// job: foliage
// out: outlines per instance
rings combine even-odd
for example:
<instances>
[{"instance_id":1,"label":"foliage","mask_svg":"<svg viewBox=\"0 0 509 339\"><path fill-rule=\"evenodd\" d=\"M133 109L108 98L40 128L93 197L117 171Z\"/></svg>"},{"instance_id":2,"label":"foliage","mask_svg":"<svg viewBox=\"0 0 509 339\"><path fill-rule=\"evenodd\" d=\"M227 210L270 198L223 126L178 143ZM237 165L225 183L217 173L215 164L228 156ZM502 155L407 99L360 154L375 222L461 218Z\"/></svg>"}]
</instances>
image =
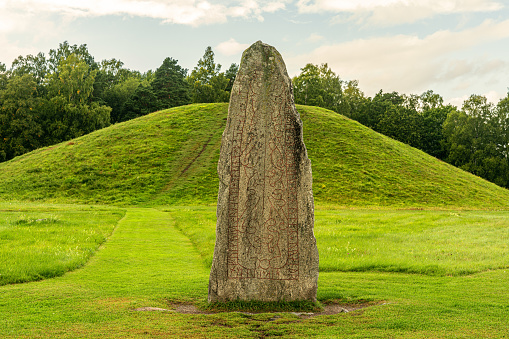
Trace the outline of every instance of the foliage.
<instances>
[{"instance_id":1,"label":"foliage","mask_svg":"<svg viewBox=\"0 0 509 339\"><path fill-rule=\"evenodd\" d=\"M214 56L215 55L210 46L208 46L205 51L203 57L198 61L197 65L193 70L191 74L192 79L201 83L205 84L209 82L215 76L220 73L221 65L215 63Z\"/></svg>"},{"instance_id":2,"label":"foliage","mask_svg":"<svg viewBox=\"0 0 509 339\"><path fill-rule=\"evenodd\" d=\"M95 79L98 71L90 68L98 68L92 57L88 52L86 45L72 46L65 42L56 50L51 50L49 59L42 53L17 58L9 71L0 73L0 161L5 161L40 147L71 139L109 125L110 121L110 108L96 102L92 102Z\"/></svg>"},{"instance_id":3,"label":"foliage","mask_svg":"<svg viewBox=\"0 0 509 339\"><path fill-rule=\"evenodd\" d=\"M155 93L150 85L144 85L143 83L138 85L134 92L125 102L122 110L123 114L119 116L117 121L125 121L149 114L157 110L157 99Z\"/></svg>"},{"instance_id":4,"label":"foliage","mask_svg":"<svg viewBox=\"0 0 509 339\"><path fill-rule=\"evenodd\" d=\"M424 151L429 154L486 179L503 187L509 187L509 165L507 157L503 154L508 144L506 134L507 118L504 114L503 101L497 106L488 103L486 97L474 95L464 102L463 107L459 110L453 106L443 104L443 100L438 94L428 91L419 96L407 96L396 93L384 93L380 91L375 97L366 99L362 105L357 105L356 113L351 111L351 117L376 131Z\"/></svg>"},{"instance_id":5,"label":"foliage","mask_svg":"<svg viewBox=\"0 0 509 339\"><path fill-rule=\"evenodd\" d=\"M31 74L24 74L23 76L12 78L8 81L4 90L0 90L0 161L6 160L25 153L41 146L44 143L41 137L43 133L40 116L43 109L43 100L37 96L37 82Z\"/></svg>"},{"instance_id":6,"label":"foliage","mask_svg":"<svg viewBox=\"0 0 509 339\"><path fill-rule=\"evenodd\" d=\"M123 62L119 60L113 59L101 61L99 68L96 71L93 87L93 100L98 102L107 104L108 91L112 89L115 85L121 83L125 81L131 77L135 77L137 74L128 70L123 68Z\"/></svg>"},{"instance_id":7,"label":"foliage","mask_svg":"<svg viewBox=\"0 0 509 339\"><path fill-rule=\"evenodd\" d=\"M76 105L85 103L87 99L91 96L97 71L89 72L89 67L77 54L72 54L65 58L61 59L57 69L48 78L48 93L51 98L58 96L62 96L64 101L69 104Z\"/></svg>"},{"instance_id":8,"label":"foliage","mask_svg":"<svg viewBox=\"0 0 509 339\"><path fill-rule=\"evenodd\" d=\"M171 58L166 58L161 66L157 69L155 73L149 72L143 75L120 68L121 64L111 61L108 62L104 61L102 67L105 70L102 72L108 75L103 77L113 79L108 82L108 86L104 89L102 99L112 108L111 121L116 122L125 121L154 112L161 109L165 109L190 103L189 86L185 79L187 71L177 64L177 61Z\"/></svg>"},{"instance_id":9,"label":"foliage","mask_svg":"<svg viewBox=\"0 0 509 339\"><path fill-rule=\"evenodd\" d=\"M89 104L89 99L92 94L95 75L96 71L89 72L89 67L78 55L72 54L65 59L62 59L56 71L48 77L48 92L49 96L46 127L50 145L63 140L68 140L91 132L109 125L111 108L93 102Z\"/></svg>"},{"instance_id":10,"label":"foliage","mask_svg":"<svg viewBox=\"0 0 509 339\"><path fill-rule=\"evenodd\" d=\"M239 67L233 63L226 72L221 72L221 65L216 63L211 46L207 48L190 75L173 59L168 56L157 70L142 73L124 68L123 62L113 58L96 62L85 44L73 46L66 41L49 51L48 57L42 53L17 57L9 70L0 63L0 120L0 163L39 147L50 145L84 134L114 123L130 120L156 111L190 103L227 102ZM373 98L364 96L357 80L343 80L326 65L306 64L293 80L295 101L299 103L327 108L357 121L374 130L418 149L504 187L509 188L508 98L502 100L496 105L488 104L485 97L472 95L460 109L444 103L442 97L430 90L418 95L379 91ZM24 88L30 88L35 80L35 89L22 95L12 90L15 83Z\"/></svg>"},{"instance_id":11,"label":"foliage","mask_svg":"<svg viewBox=\"0 0 509 339\"><path fill-rule=\"evenodd\" d=\"M107 106L111 107L110 119L113 124L122 121L129 120L129 114L126 114L126 104L130 99L132 103L130 105L135 105L134 100L135 102L134 95L139 86L147 87L143 85L144 81L140 78L136 77L129 77L124 81L113 84L111 87L104 90L103 100Z\"/></svg>"},{"instance_id":12,"label":"foliage","mask_svg":"<svg viewBox=\"0 0 509 339\"><path fill-rule=\"evenodd\" d=\"M228 69L225 73L225 76L228 80L229 78L229 83L226 88L227 93L228 92L231 92L232 88L238 72L239 68L238 64L232 63Z\"/></svg>"},{"instance_id":13,"label":"foliage","mask_svg":"<svg viewBox=\"0 0 509 339\"><path fill-rule=\"evenodd\" d=\"M455 109L451 105L443 106L443 100L438 94L428 91L419 96L414 95L408 96L402 96L395 92L391 93L383 93L381 90L370 102L366 104L370 113L365 125L369 125L375 130L390 137L422 150L427 153L440 159L445 159L445 152L443 146L443 141L442 126L449 113Z\"/></svg>"},{"instance_id":14,"label":"foliage","mask_svg":"<svg viewBox=\"0 0 509 339\"><path fill-rule=\"evenodd\" d=\"M442 97L432 91L427 91L419 95L403 95L396 92L384 93L381 89L373 98L365 97L358 87L358 80L342 81L326 64L319 65L307 64L293 80L295 100L298 103L324 107L347 116L380 133L419 149L431 155L484 178L503 187L509 188L509 160L507 155L509 144L507 137L507 102L502 101L496 106L487 103L486 97L472 95L464 104L461 110L451 105L445 105Z\"/></svg>"},{"instance_id":15,"label":"foliage","mask_svg":"<svg viewBox=\"0 0 509 339\"><path fill-rule=\"evenodd\" d=\"M58 69L63 59L68 59L72 54L87 64L89 71L93 71L98 69L98 65L95 61L93 56L89 53L88 48L86 44L79 45L70 45L67 41L63 41L65 42L59 44L59 49L52 49L49 51L48 66L49 73L58 73Z\"/></svg>"},{"instance_id":16,"label":"foliage","mask_svg":"<svg viewBox=\"0 0 509 339\"><path fill-rule=\"evenodd\" d=\"M496 107L490 103L482 96L473 95L465 101L462 110L450 114L444 124L444 133L446 140L448 152L447 161L454 165L491 181L503 187L509 187L509 164L507 154L507 148L509 144L507 137L507 122L508 112L506 108L506 101L502 100Z\"/></svg>"},{"instance_id":17,"label":"foliage","mask_svg":"<svg viewBox=\"0 0 509 339\"><path fill-rule=\"evenodd\" d=\"M360 122L361 116L365 108L364 107L369 100L365 96L358 86L359 86L359 82L356 80L352 80L343 82L342 97L338 113L340 113L355 120Z\"/></svg>"},{"instance_id":18,"label":"foliage","mask_svg":"<svg viewBox=\"0 0 509 339\"><path fill-rule=\"evenodd\" d=\"M2 123L0 127L0 163L40 147L50 145L86 134L114 123L131 119L159 110L190 103L188 84L185 80L188 71L181 68L174 59L167 58L156 72L149 71L143 74L125 68L122 61L115 59L103 60L99 64L89 52L86 45L70 45L67 41L60 44L58 48L50 50L48 58L43 53L16 58L8 71L2 63L0 69L0 119Z\"/></svg>"},{"instance_id":19,"label":"foliage","mask_svg":"<svg viewBox=\"0 0 509 339\"><path fill-rule=\"evenodd\" d=\"M151 83L151 86L157 100L157 109L160 110L183 105L191 103L188 84L185 80L187 69L184 69L176 63L178 61L171 58L166 58L161 65L156 71L154 75L154 79Z\"/></svg>"},{"instance_id":20,"label":"foliage","mask_svg":"<svg viewBox=\"0 0 509 339\"><path fill-rule=\"evenodd\" d=\"M4 64L0 62L0 91L4 89L7 83L7 76L6 72L7 68L6 68L5 64Z\"/></svg>"},{"instance_id":21,"label":"foliage","mask_svg":"<svg viewBox=\"0 0 509 339\"><path fill-rule=\"evenodd\" d=\"M122 62L115 59L103 60L94 83L94 90L92 100L103 103L111 108L110 119L111 123L115 123L153 112L156 105L155 101L150 103L149 108L147 108L141 103L136 102L137 99L145 99L141 92L146 88L149 88L154 74L150 71L144 74L124 68ZM138 87L144 87L139 89L137 94L135 94ZM152 95L151 100L156 100Z\"/></svg>"},{"instance_id":22,"label":"foliage","mask_svg":"<svg viewBox=\"0 0 509 339\"><path fill-rule=\"evenodd\" d=\"M295 102L299 104L322 107L338 112L343 98L342 80L325 63L319 66L312 64L308 64L303 68L301 70L301 74L293 79Z\"/></svg>"},{"instance_id":23,"label":"foliage","mask_svg":"<svg viewBox=\"0 0 509 339\"><path fill-rule=\"evenodd\" d=\"M234 64L232 64L225 74L219 71L221 70L221 64L216 64L214 58L214 53L211 47L207 47L203 56L198 62L196 67L193 70L187 80L191 88L191 98L193 103L203 103L228 102L234 79L239 68Z\"/></svg>"},{"instance_id":24,"label":"foliage","mask_svg":"<svg viewBox=\"0 0 509 339\"><path fill-rule=\"evenodd\" d=\"M31 74L39 85L42 85L48 73L48 64L45 56L43 53L39 53L35 56L31 55L27 55L26 57L20 56L13 61L12 66L10 71L11 75L15 77L19 76L20 77L27 74Z\"/></svg>"},{"instance_id":25,"label":"foliage","mask_svg":"<svg viewBox=\"0 0 509 339\"><path fill-rule=\"evenodd\" d=\"M497 145L497 150L502 157L509 160L509 92L506 97L499 101L496 108L497 112L496 118L497 120L495 123L498 125L499 139L500 144Z\"/></svg>"}]
</instances>

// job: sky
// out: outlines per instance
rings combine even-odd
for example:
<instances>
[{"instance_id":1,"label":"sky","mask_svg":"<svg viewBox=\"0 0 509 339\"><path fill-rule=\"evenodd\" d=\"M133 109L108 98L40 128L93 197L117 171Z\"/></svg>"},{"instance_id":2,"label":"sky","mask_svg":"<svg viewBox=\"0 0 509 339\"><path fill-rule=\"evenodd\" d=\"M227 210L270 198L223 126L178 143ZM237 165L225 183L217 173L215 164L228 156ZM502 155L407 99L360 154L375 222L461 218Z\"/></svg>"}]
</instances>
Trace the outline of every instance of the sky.
<instances>
[{"instance_id":1,"label":"sky","mask_svg":"<svg viewBox=\"0 0 509 339\"><path fill-rule=\"evenodd\" d=\"M396 91L401 94L421 94L429 89L441 95L445 102L460 106L471 94L484 95L494 104L507 95L509 88L509 1L502 0L222 0L0 0L0 61L10 67L15 57L42 52L46 54L64 41L78 45L85 44L97 61L114 58L123 61L125 67L143 72L157 69L166 57L175 58L182 67L192 70L209 45L215 53L215 61L223 66L223 72L233 63L239 64L243 50L259 40L274 46L283 56L290 76L296 76L307 63L319 64L326 63L342 80L358 80L360 89L368 96L373 96L381 90L388 92Z\"/></svg>"}]
</instances>

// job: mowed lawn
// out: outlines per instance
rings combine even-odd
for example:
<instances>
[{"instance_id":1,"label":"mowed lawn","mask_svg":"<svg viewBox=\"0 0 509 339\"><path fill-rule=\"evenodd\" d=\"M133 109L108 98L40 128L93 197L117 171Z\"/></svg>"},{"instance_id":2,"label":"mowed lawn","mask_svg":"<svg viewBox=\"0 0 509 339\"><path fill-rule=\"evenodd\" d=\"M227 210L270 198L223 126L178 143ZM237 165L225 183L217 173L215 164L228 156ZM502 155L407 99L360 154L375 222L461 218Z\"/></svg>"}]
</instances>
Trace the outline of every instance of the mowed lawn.
<instances>
[{"instance_id":1,"label":"mowed lawn","mask_svg":"<svg viewBox=\"0 0 509 339\"><path fill-rule=\"evenodd\" d=\"M116 213L116 222L107 239L84 266L59 277L28 283L0 286L0 338L253 338L274 337L297 338L312 337L335 338L507 338L509 331L509 253L507 238L509 234L509 211L379 210L321 208L317 206L315 229L321 258L318 297L322 303L369 304L366 308L352 312L306 318L290 313L245 314L236 312L209 314L181 314L177 312L146 312L134 310L143 307L155 307L172 310L179 304L205 305L210 261L214 238L215 207L122 208L114 211L96 207L79 211L83 213ZM13 216L8 218L10 227L18 220L52 219L65 224L67 213L55 211L52 205L39 205L33 215L20 216L13 205L0 214ZM8 242L1 240L0 251L5 252Z\"/></svg>"},{"instance_id":2,"label":"mowed lawn","mask_svg":"<svg viewBox=\"0 0 509 339\"><path fill-rule=\"evenodd\" d=\"M304 124L304 137L313 168L313 190L315 201L315 231L320 257L318 300L324 305L368 306L351 312L307 317L291 313L267 313L211 312L207 304L208 279L215 241L215 205L218 185L217 166L222 134L227 117L228 104L194 104L157 112L56 145L43 148L0 164L0 338L337 338L509 338L509 191L497 186L375 132L336 113L315 107L297 106ZM206 312L183 314L175 311L184 305ZM159 308L169 311L136 311L145 307ZM239 310L239 302L224 309ZM278 309L289 309L285 303L278 303ZM299 310L308 312L300 303Z\"/></svg>"}]
</instances>

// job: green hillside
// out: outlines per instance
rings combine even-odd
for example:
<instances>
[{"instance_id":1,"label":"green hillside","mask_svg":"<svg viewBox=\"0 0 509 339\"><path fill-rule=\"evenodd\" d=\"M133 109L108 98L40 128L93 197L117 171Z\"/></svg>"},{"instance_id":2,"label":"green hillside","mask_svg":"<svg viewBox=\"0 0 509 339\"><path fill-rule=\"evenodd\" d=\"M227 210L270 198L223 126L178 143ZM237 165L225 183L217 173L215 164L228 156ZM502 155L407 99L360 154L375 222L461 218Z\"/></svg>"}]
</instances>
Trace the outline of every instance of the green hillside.
<instances>
[{"instance_id":1,"label":"green hillside","mask_svg":"<svg viewBox=\"0 0 509 339\"><path fill-rule=\"evenodd\" d=\"M0 164L0 200L27 200L68 203L99 203L123 205L212 204L216 202L218 183L216 171L222 132L226 122L228 104L196 104L162 111L103 129L77 139L35 151ZM304 124L304 138L312 164L315 201L319 204L347 206L441 207L509 208L509 191L453 167L410 147L374 132L358 123L328 110L313 107L297 106Z\"/></svg>"}]
</instances>

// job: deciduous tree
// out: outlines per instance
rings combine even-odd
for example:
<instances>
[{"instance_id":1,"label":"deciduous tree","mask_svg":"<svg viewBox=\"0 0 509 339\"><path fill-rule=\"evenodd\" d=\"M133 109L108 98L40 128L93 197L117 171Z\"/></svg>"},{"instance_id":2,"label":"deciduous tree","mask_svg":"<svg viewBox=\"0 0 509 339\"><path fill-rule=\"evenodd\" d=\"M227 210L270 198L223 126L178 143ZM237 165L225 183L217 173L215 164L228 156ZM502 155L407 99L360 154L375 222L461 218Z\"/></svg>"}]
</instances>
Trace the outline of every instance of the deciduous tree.
<instances>
[{"instance_id":1,"label":"deciduous tree","mask_svg":"<svg viewBox=\"0 0 509 339\"><path fill-rule=\"evenodd\" d=\"M12 76L21 76L27 74L31 74L39 85L41 85L45 79L48 72L48 62L44 54L41 52L34 56L32 55L27 55L26 57L20 56L13 61L12 66L10 70Z\"/></svg>"},{"instance_id":2,"label":"deciduous tree","mask_svg":"<svg viewBox=\"0 0 509 339\"><path fill-rule=\"evenodd\" d=\"M4 161L38 148L43 144L42 127L41 129L40 115L42 107L42 99L37 96L37 83L32 74L25 74L21 76L11 77L7 83L5 89L0 90L0 161Z\"/></svg>"},{"instance_id":3,"label":"deciduous tree","mask_svg":"<svg viewBox=\"0 0 509 339\"><path fill-rule=\"evenodd\" d=\"M71 139L104 127L110 125L110 114L111 108L108 107L89 100L92 94L93 90L94 79L97 71L89 71L89 66L81 57L75 54L71 54L66 58L61 60L56 71L50 74L48 78L48 109L45 110L47 121L46 127L51 138L59 141Z\"/></svg>"},{"instance_id":4,"label":"deciduous tree","mask_svg":"<svg viewBox=\"0 0 509 339\"><path fill-rule=\"evenodd\" d=\"M473 95L464 102L461 111L451 111L444 124L444 134L448 152L447 161L454 165L504 187L509 187L509 165L507 161L505 138L506 132L503 131L505 122L504 113L505 103L503 99L497 107L490 103L485 96Z\"/></svg>"},{"instance_id":5,"label":"deciduous tree","mask_svg":"<svg viewBox=\"0 0 509 339\"><path fill-rule=\"evenodd\" d=\"M323 107L332 110L336 112L340 111L343 94L342 87L342 80L325 64L320 65L308 64L302 68L299 76L293 78L294 92L295 102L300 104Z\"/></svg>"}]
</instances>

